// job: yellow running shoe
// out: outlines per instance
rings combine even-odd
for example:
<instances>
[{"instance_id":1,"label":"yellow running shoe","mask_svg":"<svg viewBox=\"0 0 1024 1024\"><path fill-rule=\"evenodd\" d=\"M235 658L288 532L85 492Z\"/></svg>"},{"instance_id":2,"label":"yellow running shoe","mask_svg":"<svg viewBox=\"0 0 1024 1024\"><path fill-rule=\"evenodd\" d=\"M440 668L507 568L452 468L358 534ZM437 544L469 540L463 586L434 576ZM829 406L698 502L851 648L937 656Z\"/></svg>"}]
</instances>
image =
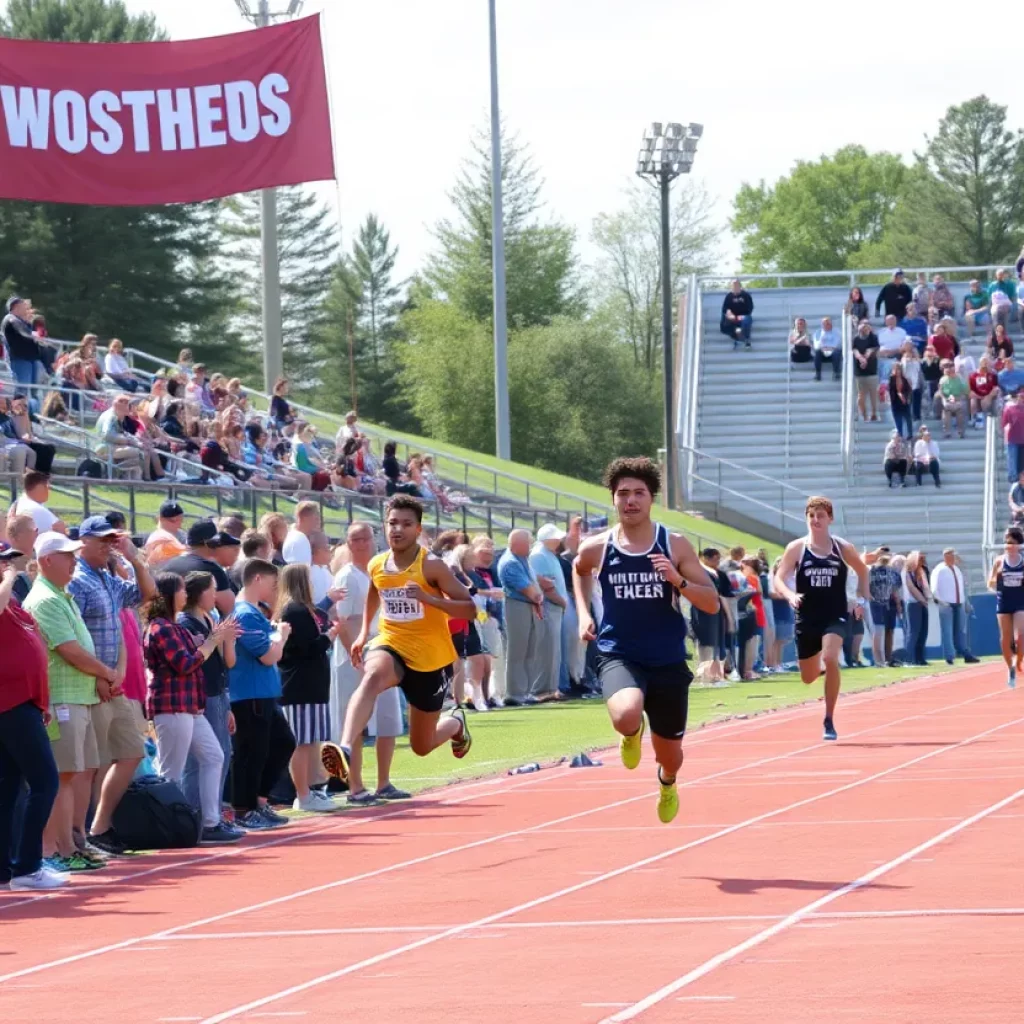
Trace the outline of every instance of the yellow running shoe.
<instances>
[{"instance_id":1,"label":"yellow running shoe","mask_svg":"<svg viewBox=\"0 0 1024 1024\"><path fill-rule=\"evenodd\" d=\"M634 770L639 766L642 754L642 741L645 730L645 720L642 715L640 729L631 736L620 736L620 754L622 762L627 769Z\"/></svg>"},{"instance_id":2,"label":"yellow running shoe","mask_svg":"<svg viewBox=\"0 0 1024 1024\"><path fill-rule=\"evenodd\" d=\"M679 798L676 781L669 783L662 782L659 773L659 795L657 811L660 821L666 824L670 823L677 815L679 808Z\"/></svg>"}]
</instances>

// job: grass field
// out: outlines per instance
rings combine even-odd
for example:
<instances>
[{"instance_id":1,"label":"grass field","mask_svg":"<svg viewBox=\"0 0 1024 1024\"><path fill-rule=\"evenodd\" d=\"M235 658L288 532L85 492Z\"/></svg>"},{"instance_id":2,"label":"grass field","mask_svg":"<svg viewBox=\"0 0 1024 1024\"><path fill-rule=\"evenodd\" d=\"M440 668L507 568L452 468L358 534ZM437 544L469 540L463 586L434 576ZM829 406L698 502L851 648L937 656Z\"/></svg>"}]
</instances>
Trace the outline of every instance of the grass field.
<instances>
[{"instance_id":1,"label":"grass field","mask_svg":"<svg viewBox=\"0 0 1024 1024\"><path fill-rule=\"evenodd\" d=\"M469 722L474 742L470 754L462 761L456 761L443 749L424 759L411 754L406 738L400 739L392 773L395 783L414 792L480 776L501 772L528 763L550 764L563 757L614 746L618 741L610 726L603 701L588 700L495 711L484 714L470 714ZM737 683L724 687L691 687L688 730L726 718L751 715L820 698L822 685L805 686L796 674L785 674L747 683ZM940 661L928 668L866 669L844 672L844 693L858 692L947 669ZM372 747L368 746L364 754L364 780L371 789L375 779L375 761ZM811 724L809 736L813 739L818 727ZM841 717L836 719L841 731Z\"/></svg>"}]
</instances>

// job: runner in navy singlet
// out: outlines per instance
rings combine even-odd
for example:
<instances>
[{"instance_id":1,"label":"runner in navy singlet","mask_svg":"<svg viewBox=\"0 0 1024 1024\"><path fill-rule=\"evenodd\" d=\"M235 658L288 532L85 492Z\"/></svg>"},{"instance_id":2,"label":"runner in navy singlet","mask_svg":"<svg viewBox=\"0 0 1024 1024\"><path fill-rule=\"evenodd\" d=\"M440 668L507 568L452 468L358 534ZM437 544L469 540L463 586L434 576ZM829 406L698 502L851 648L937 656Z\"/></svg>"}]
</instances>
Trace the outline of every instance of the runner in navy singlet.
<instances>
[{"instance_id":1,"label":"runner in navy singlet","mask_svg":"<svg viewBox=\"0 0 1024 1024\"><path fill-rule=\"evenodd\" d=\"M809 533L806 537L792 542L787 547L775 574L775 591L787 599L795 611L795 637L801 677L806 685L814 682L821 674L823 660L825 673L825 699L824 740L837 740L833 719L841 684L839 661L849 613L846 591L847 574L851 568L858 575L860 600L853 614L860 618L869 595L868 570L853 545L831 535L830 528L833 518L833 506L826 497L810 497L805 510Z\"/></svg>"},{"instance_id":2,"label":"runner in navy singlet","mask_svg":"<svg viewBox=\"0 0 1024 1024\"><path fill-rule=\"evenodd\" d=\"M1024 540L1024 531L1018 527L1009 527L1004 533L1005 553L996 557L988 583L989 589L996 591L996 611L1000 634L1002 653L1007 666L1007 681L1010 688L1015 688L1017 675L1021 670L1024 659L1024 555L1021 550Z\"/></svg>"},{"instance_id":3,"label":"runner in navy singlet","mask_svg":"<svg viewBox=\"0 0 1024 1024\"><path fill-rule=\"evenodd\" d=\"M650 726L659 779L658 818L667 824L677 815L679 802L675 779L683 761L682 740L686 726L689 685L693 677L685 661L686 620L679 605L681 593L700 612L718 613L719 594L689 541L651 520L651 509L661 485L659 468L648 458L628 458L615 460L605 472L605 484L611 491L619 524L582 542L575 564L574 585L582 640L598 644L598 671L612 724L621 737L620 752L625 767L635 769L641 760L645 712ZM591 611L595 578L600 584L602 619L598 628Z\"/></svg>"}]
</instances>

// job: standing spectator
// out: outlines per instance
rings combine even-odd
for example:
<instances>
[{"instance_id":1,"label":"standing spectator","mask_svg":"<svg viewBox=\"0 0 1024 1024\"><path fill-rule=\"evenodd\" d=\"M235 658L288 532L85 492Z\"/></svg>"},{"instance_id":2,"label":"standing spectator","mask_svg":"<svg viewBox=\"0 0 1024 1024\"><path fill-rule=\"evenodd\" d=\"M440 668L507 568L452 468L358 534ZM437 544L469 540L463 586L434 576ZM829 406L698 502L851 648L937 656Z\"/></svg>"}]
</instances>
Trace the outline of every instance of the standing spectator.
<instances>
[{"instance_id":1,"label":"standing spectator","mask_svg":"<svg viewBox=\"0 0 1024 1024\"><path fill-rule=\"evenodd\" d=\"M58 793L59 777L46 727L51 718L47 670L47 646L34 620L12 597L17 574L9 551L0 555L0 644L6 656L0 669L0 887L9 883L11 890L42 890L56 888L66 883L68 877L43 865L43 833ZM20 820L19 839L14 843L15 821L24 789L28 790Z\"/></svg>"},{"instance_id":2,"label":"standing spectator","mask_svg":"<svg viewBox=\"0 0 1024 1024\"><path fill-rule=\"evenodd\" d=\"M243 534L241 545L241 554L228 573L230 587L236 595L242 589L242 576L246 562L255 558L266 561L270 561L272 548L269 538L259 531L250 529Z\"/></svg>"},{"instance_id":3,"label":"standing spectator","mask_svg":"<svg viewBox=\"0 0 1024 1024\"><path fill-rule=\"evenodd\" d=\"M259 525L259 530L269 538L272 550L270 559L275 566L282 567L287 564L283 556L282 550L285 539L288 535L289 527L288 521L282 514L274 512L265 514L261 519Z\"/></svg>"},{"instance_id":4,"label":"standing spectator","mask_svg":"<svg viewBox=\"0 0 1024 1024\"><path fill-rule=\"evenodd\" d=\"M868 321L862 320L858 326L858 335L853 339L854 375L856 380L858 396L858 407L862 420L867 421L868 417L865 399L870 398L871 412L870 420L878 421L878 358L879 342Z\"/></svg>"},{"instance_id":5,"label":"standing spectator","mask_svg":"<svg viewBox=\"0 0 1024 1024\"><path fill-rule=\"evenodd\" d=\"M941 487L940 474L940 453L938 444L933 440L927 427L921 426L918 432L918 439L914 445L912 469L916 478L918 486L922 486L922 478L925 471L930 472L933 477L936 488Z\"/></svg>"},{"instance_id":6,"label":"standing spectator","mask_svg":"<svg viewBox=\"0 0 1024 1024\"><path fill-rule=\"evenodd\" d=\"M963 316L968 329L968 337L973 339L975 326L988 326L991 322L991 315L989 311L990 300L986 291L982 289L978 279L971 279L969 289L964 298L963 309Z\"/></svg>"},{"instance_id":7,"label":"standing spectator","mask_svg":"<svg viewBox=\"0 0 1024 1024\"><path fill-rule=\"evenodd\" d=\"M963 438L965 434L966 414L968 403L968 386L962 378L956 374L954 362L947 360L943 362L943 376L935 402L936 415L941 410L942 421L945 440L951 437L951 421L955 416L959 438Z\"/></svg>"},{"instance_id":8,"label":"standing spectator","mask_svg":"<svg viewBox=\"0 0 1024 1024\"><path fill-rule=\"evenodd\" d=\"M22 493L11 510L14 515L29 515L33 519L40 534L50 532L67 533L66 524L46 506L50 496L49 476L31 469L23 476Z\"/></svg>"},{"instance_id":9,"label":"standing spectator","mask_svg":"<svg viewBox=\"0 0 1024 1024\"><path fill-rule=\"evenodd\" d=\"M288 819L270 809L268 797L294 752L295 743L291 730L280 708L281 680L278 666L291 628L282 622L276 629L261 609L274 607L278 584L278 568L270 563L254 559L247 562L243 571L243 587L234 611L239 630L236 646L236 664L229 672L229 690L236 727L233 738L232 797L236 824L248 830L263 830L286 824Z\"/></svg>"},{"instance_id":10,"label":"standing spectator","mask_svg":"<svg viewBox=\"0 0 1024 1024\"><path fill-rule=\"evenodd\" d=\"M225 571L218 563L215 553L215 546L219 531L213 519L197 520L188 530L187 539L188 550L186 554L173 558L163 565L163 571L174 573L184 578L191 572L209 572L213 577L217 588L216 607L222 617L230 616L235 604L235 594Z\"/></svg>"},{"instance_id":11,"label":"standing spectator","mask_svg":"<svg viewBox=\"0 0 1024 1024\"><path fill-rule=\"evenodd\" d=\"M881 306L885 306L886 314L895 316L897 321L903 318L909 305L913 299L910 288L905 282L903 272L900 268L894 271L892 279L880 290L875 303L875 316L880 315Z\"/></svg>"},{"instance_id":12,"label":"standing spectator","mask_svg":"<svg viewBox=\"0 0 1024 1024\"><path fill-rule=\"evenodd\" d=\"M905 316L899 322L899 326L906 332L907 336L912 342L919 355L922 353L927 341L928 333L928 324L926 319L921 315L916 303L911 303L907 308Z\"/></svg>"},{"instance_id":13,"label":"standing spectator","mask_svg":"<svg viewBox=\"0 0 1024 1024\"><path fill-rule=\"evenodd\" d=\"M727 653L731 648L730 638L735 631L735 622L733 616L733 608L734 604L732 586L727 574L721 567L721 554L719 550L709 547L701 551L700 556L703 566L714 578L720 598L720 615L718 631L719 644L715 656L716 662L711 665L711 675L715 679L724 681L727 673L726 668Z\"/></svg>"},{"instance_id":14,"label":"standing spectator","mask_svg":"<svg viewBox=\"0 0 1024 1024\"><path fill-rule=\"evenodd\" d=\"M931 298L931 308L936 311L937 318L941 320L946 318L955 319L955 300L942 274L935 274L933 278L933 288Z\"/></svg>"},{"instance_id":15,"label":"standing spectator","mask_svg":"<svg viewBox=\"0 0 1024 1024\"><path fill-rule=\"evenodd\" d=\"M923 379L921 358L916 345L909 340L904 344L901 362L903 373L912 388L912 417L915 422L920 422L922 418Z\"/></svg>"},{"instance_id":16,"label":"standing spectator","mask_svg":"<svg viewBox=\"0 0 1024 1024\"><path fill-rule=\"evenodd\" d=\"M42 360L43 344L31 325L34 315L30 300L12 296L6 303L7 314L0 325L5 355L15 378L19 384L32 386L43 381L45 373Z\"/></svg>"},{"instance_id":17,"label":"standing spectator","mask_svg":"<svg viewBox=\"0 0 1024 1024\"><path fill-rule=\"evenodd\" d=\"M205 714L205 689L204 666L211 657L219 656L223 641L238 630L233 620L226 620L214 627L199 646L192 633L177 621L186 604L185 582L175 573L160 573L155 582L155 594L147 603L144 648L148 677L146 716L154 724L160 774L181 785L185 774L187 760L191 755L197 766L200 810L202 823L201 843L207 845L235 843L243 834L221 822L221 802L224 754L220 743Z\"/></svg>"},{"instance_id":18,"label":"standing spectator","mask_svg":"<svg viewBox=\"0 0 1024 1024\"><path fill-rule=\"evenodd\" d=\"M879 382L884 384L888 381L894 361L899 359L902 354L903 347L907 340L907 333L898 326L898 319L894 314L888 314L885 319L885 326L879 330L877 337L879 345Z\"/></svg>"},{"instance_id":19,"label":"standing spectator","mask_svg":"<svg viewBox=\"0 0 1024 1024\"><path fill-rule=\"evenodd\" d=\"M996 374L991 371L989 356L982 356L980 360L978 370L970 375L968 380L970 396L971 413L975 426L980 426L984 424L985 415L994 415L998 408L997 402L999 397L998 380Z\"/></svg>"},{"instance_id":20,"label":"standing spectator","mask_svg":"<svg viewBox=\"0 0 1024 1024\"><path fill-rule=\"evenodd\" d=\"M30 591L33 582L26 569L39 533L32 518L26 515L12 515L7 522L7 537L12 552L21 553L21 557L15 557L14 562L16 569L15 580L12 593L15 600L19 605L23 604ZM0 553L1 558L7 553Z\"/></svg>"},{"instance_id":21,"label":"standing spectator","mask_svg":"<svg viewBox=\"0 0 1024 1024\"><path fill-rule=\"evenodd\" d=\"M348 705L362 678L362 672L351 664L351 647L362 628L364 611L370 585L367 566L377 551L372 525L358 521L350 525L346 537L351 560L335 575L334 586L341 594L336 607L337 622L331 695L332 742L340 738ZM399 687L391 687L377 695L369 728L370 733L376 737L377 789L372 795L366 790L362 776L362 746L358 742L352 749L349 762L349 787L348 802L357 805L383 800L406 800L410 795L394 786L390 777L397 737L403 734L404 728ZM377 634L379 613L370 625L369 639Z\"/></svg>"},{"instance_id":22,"label":"standing spectator","mask_svg":"<svg viewBox=\"0 0 1024 1024\"><path fill-rule=\"evenodd\" d=\"M186 554L188 550L182 530L185 509L175 500L167 500L162 503L158 511L157 528L149 534L144 546L144 552L151 568L157 568L174 558Z\"/></svg>"},{"instance_id":23,"label":"standing spectator","mask_svg":"<svg viewBox=\"0 0 1024 1024\"><path fill-rule=\"evenodd\" d=\"M472 543L477 557L477 568L472 576L480 594L486 598L487 620L481 624L482 640L489 657L482 686L490 708L501 707L506 692L505 673L504 610L504 592L498 583L496 567L494 566L495 548L493 540L487 534L475 537Z\"/></svg>"},{"instance_id":24,"label":"standing spectator","mask_svg":"<svg viewBox=\"0 0 1024 1024\"><path fill-rule=\"evenodd\" d=\"M568 595L557 552L566 535L556 524L548 523L540 528L529 559L544 597L543 614L538 637L536 674L533 679L531 692L541 701L558 698L559 692L562 623Z\"/></svg>"},{"instance_id":25,"label":"standing spectator","mask_svg":"<svg viewBox=\"0 0 1024 1024\"><path fill-rule=\"evenodd\" d=\"M270 408L270 419L272 423L279 431L283 431L295 423L295 415L286 397L289 390L289 381L285 378L279 378L274 385Z\"/></svg>"},{"instance_id":26,"label":"standing spectator","mask_svg":"<svg viewBox=\"0 0 1024 1024\"><path fill-rule=\"evenodd\" d=\"M929 317L933 305L932 296L932 292L927 282L927 275L923 272L917 272L917 282L913 291L912 297L915 308L923 315Z\"/></svg>"},{"instance_id":27,"label":"standing spectator","mask_svg":"<svg viewBox=\"0 0 1024 1024\"><path fill-rule=\"evenodd\" d=\"M908 612L909 632L906 648L911 664L917 666L927 666L926 649L928 630L928 612L933 599L923 554L920 550L909 553L903 572L903 597Z\"/></svg>"},{"instance_id":28,"label":"standing spectator","mask_svg":"<svg viewBox=\"0 0 1024 1024\"><path fill-rule=\"evenodd\" d=\"M1024 468L1022 468L1017 480L1010 489L1009 500L1011 524L1020 525L1024 522Z\"/></svg>"},{"instance_id":29,"label":"standing spectator","mask_svg":"<svg viewBox=\"0 0 1024 1024\"><path fill-rule=\"evenodd\" d=\"M824 317L821 322L821 328L814 337L814 357L815 379L820 381L824 363L829 362L832 366L833 380L838 381L841 376L843 358L842 343L840 333L834 329L832 319L828 317Z\"/></svg>"},{"instance_id":30,"label":"standing spectator","mask_svg":"<svg viewBox=\"0 0 1024 1024\"><path fill-rule=\"evenodd\" d=\"M91 709L99 756L95 786L98 797L90 841L105 852L123 852L116 837L110 834L113 814L127 789L144 754L144 722L141 704L121 693L126 672L127 649L125 645L121 615L122 609L133 609L156 596L155 582L130 538L110 525L104 516L92 516L83 521L79 528L80 547L73 577L66 590L76 603L92 640L95 657L113 672L118 692ZM118 552L128 560L135 578L130 582L110 572L110 563Z\"/></svg>"},{"instance_id":31,"label":"standing spectator","mask_svg":"<svg viewBox=\"0 0 1024 1024\"><path fill-rule=\"evenodd\" d=\"M858 285L851 288L846 304L843 311L852 318L854 331L859 328L859 322L868 318L869 314L869 308L864 298L862 290Z\"/></svg>"},{"instance_id":32,"label":"standing spectator","mask_svg":"<svg viewBox=\"0 0 1024 1024\"><path fill-rule=\"evenodd\" d=\"M796 364L812 362L814 350L813 342L808 330L806 318L798 317L795 321L794 329L790 333L788 341L790 362Z\"/></svg>"},{"instance_id":33,"label":"standing spectator","mask_svg":"<svg viewBox=\"0 0 1024 1024\"><path fill-rule=\"evenodd\" d=\"M753 611L752 632L741 638L740 653L742 665L741 674L744 680L753 680L759 678L754 670L760 637L767 623L759 577L760 560L755 555L745 556L741 564L741 572L750 590L750 607Z\"/></svg>"},{"instance_id":34,"label":"standing spectator","mask_svg":"<svg viewBox=\"0 0 1024 1024\"><path fill-rule=\"evenodd\" d=\"M312 551L309 536L321 529L321 519L319 505L313 500L300 501L296 508L296 520L294 525L289 529L282 546L282 556L286 564L298 563L308 566L312 564Z\"/></svg>"},{"instance_id":35,"label":"standing spectator","mask_svg":"<svg viewBox=\"0 0 1024 1024\"><path fill-rule=\"evenodd\" d=\"M327 534L321 530L313 532L309 537L312 561L310 568L310 579L314 605L321 611L328 612L334 601L329 597L333 582L333 575L330 568L332 557L332 546Z\"/></svg>"},{"instance_id":36,"label":"standing spectator","mask_svg":"<svg viewBox=\"0 0 1024 1024\"><path fill-rule=\"evenodd\" d=\"M1021 458L1021 453L1024 448L1024 401L1015 392L1007 395L1002 414L1001 420L1006 446L1008 480L1012 483L1016 481L1020 472L1024 469L1024 462Z\"/></svg>"},{"instance_id":37,"label":"standing spectator","mask_svg":"<svg viewBox=\"0 0 1024 1024\"><path fill-rule=\"evenodd\" d=\"M734 343L734 350L739 347L739 342L743 341L747 349L751 348L750 336L752 325L752 314L754 306L752 296L743 287L742 282L735 278L723 300L720 328L721 333L732 338Z\"/></svg>"},{"instance_id":38,"label":"standing spectator","mask_svg":"<svg viewBox=\"0 0 1024 1024\"><path fill-rule=\"evenodd\" d=\"M896 622L902 620L902 581L900 573L892 566L889 550L883 547L876 554L876 559L869 569L870 607L873 631L872 636L873 657L876 666L886 665L895 668L893 656L894 633Z\"/></svg>"},{"instance_id":39,"label":"standing spectator","mask_svg":"<svg viewBox=\"0 0 1024 1024\"><path fill-rule=\"evenodd\" d=\"M345 416L345 422L343 426L339 428L336 436L335 445L336 449L341 450L344 446L345 442L351 439L361 439L363 436L359 430L357 423L357 413L354 411L349 411Z\"/></svg>"},{"instance_id":40,"label":"standing spectator","mask_svg":"<svg viewBox=\"0 0 1024 1024\"><path fill-rule=\"evenodd\" d=\"M535 703L531 688L543 626L545 599L529 557L531 537L529 531L518 529L509 533L507 549L498 562L498 577L505 595L506 655L506 706L520 706L525 703Z\"/></svg>"},{"instance_id":41,"label":"standing spectator","mask_svg":"<svg viewBox=\"0 0 1024 1024\"><path fill-rule=\"evenodd\" d=\"M934 347L929 344L926 348L921 364L921 372L923 384L923 409L927 414L935 415L934 410L935 398L943 375L942 364Z\"/></svg>"},{"instance_id":42,"label":"standing spectator","mask_svg":"<svg viewBox=\"0 0 1024 1024\"><path fill-rule=\"evenodd\" d=\"M241 542L231 534L219 529L217 534L210 543L213 559L224 572L227 578L233 594L238 593L231 581L230 573L240 554Z\"/></svg>"},{"instance_id":43,"label":"standing spectator","mask_svg":"<svg viewBox=\"0 0 1024 1024\"><path fill-rule=\"evenodd\" d=\"M943 561L932 572L930 584L935 599L939 606L939 616L942 640L943 656L948 664L953 664L954 652L960 655L966 663L977 663L978 659L971 654L966 642L966 591L962 572L956 564L956 553L954 548L946 548L943 552Z\"/></svg>"},{"instance_id":44,"label":"standing spectator","mask_svg":"<svg viewBox=\"0 0 1024 1024\"><path fill-rule=\"evenodd\" d=\"M895 362L892 367L891 376L888 383L888 392L893 419L898 432L903 433L905 427L905 436L910 440L913 436L913 417L912 413L913 391L910 383L904 375L901 362Z\"/></svg>"},{"instance_id":45,"label":"standing spectator","mask_svg":"<svg viewBox=\"0 0 1024 1024\"><path fill-rule=\"evenodd\" d=\"M908 447L898 430L893 430L889 441L884 452L883 468L888 481L888 486L892 489L894 476L899 478L898 483L899 487L905 487L909 461Z\"/></svg>"}]
</instances>

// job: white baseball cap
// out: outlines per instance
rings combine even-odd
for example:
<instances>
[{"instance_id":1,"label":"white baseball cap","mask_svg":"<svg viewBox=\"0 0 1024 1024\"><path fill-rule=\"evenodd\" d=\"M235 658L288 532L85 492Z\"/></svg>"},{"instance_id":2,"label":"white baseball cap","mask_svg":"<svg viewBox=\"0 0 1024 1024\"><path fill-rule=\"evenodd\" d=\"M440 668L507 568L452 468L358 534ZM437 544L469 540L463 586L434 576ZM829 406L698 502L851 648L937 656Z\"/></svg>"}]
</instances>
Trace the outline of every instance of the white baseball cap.
<instances>
[{"instance_id":1,"label":"white baseball cap","mask_svg":"<svg viewBox=\"0 0 1024 1024\"><path fill-rule=\"evenodd\" d=\"M566 535L565 531L561 530L558 526L552 523L548 523L541 527L537 534L537 539L541 542L564 539Z\"/></svg>"},{"instance_id":2,"label":"white baseball cap","mask_svg":"<svg viewBox=\"0 0 1024 1024\"><path fill-rule=\"evenodd\" d=\"M60 533L52 531L41 534L37 539L34 546L34 554L37 559L56 553L77 553L83 546L81 542L72 540L68 537Z\"/></svg>"}]
</instances>

